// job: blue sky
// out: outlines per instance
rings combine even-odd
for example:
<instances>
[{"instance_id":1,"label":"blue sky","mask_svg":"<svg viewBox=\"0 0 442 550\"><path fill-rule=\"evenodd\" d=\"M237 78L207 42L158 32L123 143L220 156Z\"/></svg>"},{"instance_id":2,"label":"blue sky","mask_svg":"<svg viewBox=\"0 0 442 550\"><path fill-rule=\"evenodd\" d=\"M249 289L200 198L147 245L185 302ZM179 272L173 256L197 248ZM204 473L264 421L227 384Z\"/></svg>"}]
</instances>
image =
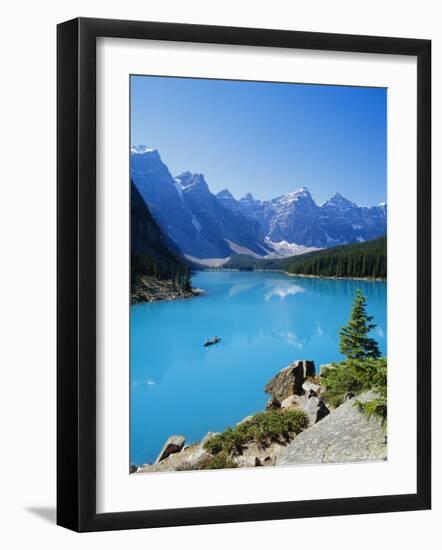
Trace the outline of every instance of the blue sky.
<instances>
[{"instance_id":1,"label":"blue sky","mask_svg":"<svg viewBox=\"0 0 442 550\"><path fill-rule=\"evenodd\" d=\"M204 174L212 193L227 188L238 198L250 191L258 199L269 199L307 185L317 203L322 203L337 192L362 205L373 205L386 200L386 126L387 90L382 88L367 88L179 78L131 76L131 144L156 148L174 176L186 170Z\"/></svg>"}]
</instances>

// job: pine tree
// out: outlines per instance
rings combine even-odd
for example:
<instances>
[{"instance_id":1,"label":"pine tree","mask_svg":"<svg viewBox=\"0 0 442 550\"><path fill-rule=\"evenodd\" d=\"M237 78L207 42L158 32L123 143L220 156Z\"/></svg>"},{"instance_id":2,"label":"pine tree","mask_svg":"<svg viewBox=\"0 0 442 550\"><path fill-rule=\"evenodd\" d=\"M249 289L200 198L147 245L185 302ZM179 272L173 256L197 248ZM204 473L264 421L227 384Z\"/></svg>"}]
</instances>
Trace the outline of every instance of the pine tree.
<instances>
[{"instance_id":1,"label":"pine tree","mask_svg":"<svg viewBox=\"0 0 442 550\"><path fill-rule=\"evenodd\" d=\"M189 291L191 290L191 273L189 268L187 268L184 275L183 286L184 290Z\"/></svg>"},{"instance_id":2,"label":"pine tree","mask_svg":"<svg viewBox=\"0 0 442 550\"><path fill-rule=\"evenodd\" d=\"M379 358L381 355L376 340L368 337L368 333L377 326L371 322L374 318L366 314L366 298L358 288L354 301L353 306L348 324L340 330L340 352L349 359Z\"/></svg>"}]
</instances>

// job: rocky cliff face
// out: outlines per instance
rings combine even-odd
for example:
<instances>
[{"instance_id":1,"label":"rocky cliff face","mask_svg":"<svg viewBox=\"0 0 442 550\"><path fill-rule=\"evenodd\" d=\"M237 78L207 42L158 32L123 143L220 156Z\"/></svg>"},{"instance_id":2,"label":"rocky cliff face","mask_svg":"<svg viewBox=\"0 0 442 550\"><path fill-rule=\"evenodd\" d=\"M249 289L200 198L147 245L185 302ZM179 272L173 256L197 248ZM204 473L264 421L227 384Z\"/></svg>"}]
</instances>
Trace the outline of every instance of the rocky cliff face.
<instances>
[{"instance_id":1,"label":"rocky cliff face","mask_svg":"<svg viewBox=\"0 0 442 550\"><path fill-rule=\"evenodd\" d=\"M307 377L311 377L315 375L315 367L313 361L309 361L297 360L281 371L268 382L265 387L265 392L271 396L274 405L276 401L280 403L287 398L294 395L303 395L304 393L303 385Z\"/></svg>"},{"instance_id":2,"label":"rocky cliff face","mask_svg":"<svg viewBox=\"0 0 442 550\"><path fill-rule=\"evenodd\" d=\"M178 176L176 180L182 189L182 196L198 227L210 241L217 242L220 252L218 257L228 256L235 251L235 247L243 248L252 253L263 256L269 252L264 242L264 233L258 223L245 217L239 209L226 208L218 198L210 192L209 188L202 174L193 174L187 172Z\"/></svg>"},{"instance_id":3,"label":"rocky cliff face","mask_svg":"<svg viewBox=\"0 0 442 550\"><path fill-rule=\"evenodd\" d=\"M373 395L367 392L356 397L351 398L310 428L299 434L296 438L280 451L275 461L276 465L283 466L299 464L310 464L379 461L386 460L387 456L387 437L381 427L380 422L373 417L369 418L358 410L357 401L363 402L373 399Z\"/></svg>"},{"instance_id":4,"label":"rocky cliff face","mask_svg":"<svg viewBox=\"0 0 442 550\"><path fill-rule=\"evenodd\" d=\"M139 146L131 149L131 177L136 186L167 238L171 239L182 253L192 259L227 258L237 249L261 255L266 255L269 251L264 241L264 234L260 226L256 221L247 219L241 211L228 209L211 193L203 175L185 172L174 179L160 157L158 151Z\"/></svg>"}]
</instances>

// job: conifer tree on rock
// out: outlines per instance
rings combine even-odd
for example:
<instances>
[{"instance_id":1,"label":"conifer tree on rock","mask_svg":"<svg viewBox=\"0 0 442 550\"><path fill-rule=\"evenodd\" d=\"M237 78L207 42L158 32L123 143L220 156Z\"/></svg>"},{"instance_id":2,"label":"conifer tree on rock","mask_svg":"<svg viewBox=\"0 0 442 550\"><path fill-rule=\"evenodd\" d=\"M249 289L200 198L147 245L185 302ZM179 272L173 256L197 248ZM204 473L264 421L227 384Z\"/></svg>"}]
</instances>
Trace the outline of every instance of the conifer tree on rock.
<instances>
[{"instance_id":1,"label":"conifer tree on rock","mask_svg":"<svg viewBox=\"0 0 442 550\"><path fill-rule=\"evenodd\" d=\"M376 327L376 324L372 323L373 317L368 315L366 311L366 298L358 288L354 301L349 321L347 325L340 330L340 352L349 359L354 359L379 358L381 355L377 341L368 336L369 332Z\"/></svg>"}]
</instances>

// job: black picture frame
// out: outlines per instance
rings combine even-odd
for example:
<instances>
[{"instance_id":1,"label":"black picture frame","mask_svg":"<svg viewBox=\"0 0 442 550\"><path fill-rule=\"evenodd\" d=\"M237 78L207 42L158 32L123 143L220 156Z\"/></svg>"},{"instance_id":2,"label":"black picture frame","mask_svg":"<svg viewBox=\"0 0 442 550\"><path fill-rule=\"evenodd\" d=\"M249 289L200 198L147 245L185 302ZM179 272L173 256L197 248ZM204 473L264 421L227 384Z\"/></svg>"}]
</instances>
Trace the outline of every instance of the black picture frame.
<instances>
[{"instance_id":1,"label":"black picture frame","mask_svg":"<svg viewBox=\"0 0 442 550\"><path fill-rule=\"evenodd\" d=\"M430 509L431 502L431 268L431 40L347 35L260 29L82 18L58 24L57 33L58 58L57 63L57 179L58 183L57 214L58 239L57 244L57 326L57 524L78 532L326 516ZM417 473L417 493L366 497L234 505L108 513L96 513L96 270L96 41L97 37L108 37L286 48L415 56L417 60L417 264Z\"/></svg>"}]
</instances>

